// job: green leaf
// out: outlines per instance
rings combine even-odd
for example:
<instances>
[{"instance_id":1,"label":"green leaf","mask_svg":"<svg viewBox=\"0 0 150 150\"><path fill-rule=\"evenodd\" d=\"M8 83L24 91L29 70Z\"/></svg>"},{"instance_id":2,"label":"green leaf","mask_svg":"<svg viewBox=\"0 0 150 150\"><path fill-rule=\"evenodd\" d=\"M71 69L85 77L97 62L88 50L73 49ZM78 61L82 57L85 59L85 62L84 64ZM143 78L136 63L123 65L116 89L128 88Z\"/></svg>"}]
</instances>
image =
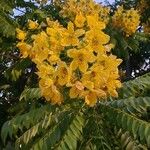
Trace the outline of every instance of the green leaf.
<instances>
[{"instance_id":1,"label":"green leaf","mask_svg":"<svg viewBox=\"0 0 150 150\"><path fill-rule=\"evenodd\" d=\"M29 88L25 89L22 93L20 97L20 101L23 100L27 101L28 100L37 99L41 98L41 92L39 88Z\"/></svg>"},{"instance_id":2,"label":"green leaf","mask_svg":"<svg viewBox=\"0 0 150 150\"><path fill-rule=\"evenodd\" d=\"M139 119L123 111L109 106L104 105L100 104L101 108L105 111L105 118L106 116L109 122L110 120L110 123L113 123L120 128L122 128L127 131L129 131L132 135L136 135L137 137L138 138L139 138L141 142L145 142L148 146L149 145L148 138L149 140L149 135L147 133L150 129L150 123ZM112 114L116 116L116 119L113 120L108 118L111 118ZM128 127L127 121L131 123L129 124L131 127ZM136 129L133 128L136 126ZM132 131L131 128L132 127Z\"/></svg>"},{"instance_id":3,"label":"green leaf","mask_svg":"<svg viewBox=\"0 0 150 150\"><path fill-rule=\"evenodd\" d=\"M148 118L148 114L147 109L150 105L150 97L140 97L136 98L132 97L131 98L121 99L122 100L117 100L110 102L108 102L108 104L115 108L119 108L135 116L141 117L141 116L145 117L146 115Z\"/></svg>"},{"instance_id":4,"label":"green leaf","mask_svg":"<svg viewBox=\"0 0 150 150\"><path fill-rule=\"evenodd\" d=\"M0 10L7 11L8 12L12 12L12 8L9 3L9 1L1 0L0 1Z\"/></svg>"},{"instance_id":5,"label":"green leaf","mask_svg":"<svg viewBox=\"0 0 150 150\"><path fill-rule=\"evenodd\" d=\"M65 133L62 139L59 144L58 144L56 149L76 149L77 147L77 142L81 137L82 133L82 129L84 125L84 117L82 113L79 113L79 114L75 116L68 129ZM78 133L75 133L76 132Z\"/></svg>"},{"instance_id":6,"label":"green leaf","mask_svg":"<svg viewBox=\"0 0 150 150\"><path fill-rule=\"evenodd\" d=\"M15 134L19 131L22 131L24 129L28 129L30 127L35 125L43 119L45 115L49 114L52 111L51 106L47 105L46 106L36 109L33 110L25 114L14 117L13 119L6 122L5 122L3 126L2 125L1 136L2 137L4 144L5 142L5 141L8 136L11 137L13 135L17 135ZM37 114L39 115L34 115Z\"/></svg>"},{"instance_id":7,"label":"green leaf","mask_svg":"<svg viewBox=\"0 0 150 150\"><path fill-rule=\"evenodd\" d=\"M13 21L13 19L8 16L10 15L6 15L4 12L0 11L0 33L4 34L2 35L6 37L12 37L10 38L14 37L13 38L15 37L15 32L17 24Z\"/></svg>"},{"instance_id":8,"label":"green leaf","mask_svg":"<svg viewBox=\"0 0 150 150\"><path fill-rule=\"evenodd\" d=\"M144 75L136 78L136 79L125 82L123 84L122 88L118 91L119 95L118 99L125 98L134 97L138 97L143 95L146 90L150 89L150 73L148 73Z\"/></svg>"}]
</instances>

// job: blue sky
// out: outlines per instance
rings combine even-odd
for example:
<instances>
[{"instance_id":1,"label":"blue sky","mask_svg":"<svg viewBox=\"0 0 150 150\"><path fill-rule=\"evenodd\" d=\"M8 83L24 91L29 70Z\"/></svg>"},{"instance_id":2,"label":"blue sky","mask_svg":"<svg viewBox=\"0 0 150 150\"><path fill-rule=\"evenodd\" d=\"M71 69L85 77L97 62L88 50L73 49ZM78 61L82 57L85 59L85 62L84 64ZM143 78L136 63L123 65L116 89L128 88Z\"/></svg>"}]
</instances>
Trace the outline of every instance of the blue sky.
<instances>
[{"instance_id":1,"label":"blue sky","mask_svg":"<svg viewBox=\"0 0 150 150\"><path fill-rule=\"evenodd\" d=\"M97 2L104 2L104 0L94 0ZM116 0L107 0L111 3L115 1Z\"/></svg>"}]
</instances>

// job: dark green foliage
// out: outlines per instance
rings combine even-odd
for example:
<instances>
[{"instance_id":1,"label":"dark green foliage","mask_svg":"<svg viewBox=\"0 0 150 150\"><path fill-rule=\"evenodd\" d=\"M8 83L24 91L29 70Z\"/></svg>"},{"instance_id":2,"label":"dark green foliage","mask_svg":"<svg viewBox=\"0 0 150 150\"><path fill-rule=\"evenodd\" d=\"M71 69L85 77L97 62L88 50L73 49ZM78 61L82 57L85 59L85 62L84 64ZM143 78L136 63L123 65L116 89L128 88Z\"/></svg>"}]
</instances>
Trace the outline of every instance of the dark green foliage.
<instances>
[{"instance_id":1,"label":"dark green foliage","mask_svg":"<svg viewBox=\"0 0 150 150\"><path fill-rule=\"evenodd\" d=\"M150 117L149 108L150 110L150 97L140 97L136 98L132 97L130 98L124 99L111 102L109 104L115 108L117 108L121 109L126 112L132 114L132 115L145 120L149 121Z\"/></svg>"},{"instance_id":2,"label":"dark green foliage","mask_svg":"<svg viewBox=\"0 0 150 150\"><path fill-rule=\"evenodd\" d=\"M51 106L50 104L46 104L43 106L36 106L36 108L30 108L29 112L20 114L15 117L11 120L6 122L3 126L1 135L5 144L8 138L16 139L16 150L21 144L22 148L20 149L30 149L30 148L38 150L45 149L43 150L52 149L92 149L90 150L97 149L107 150L111 149L126 148L127 150L132 148L139 149L142 147L150 147L150 126L148 122L150 118L149 108L150 108L150 97L138 97L137 94L135 98L135 93L142 88L143 92L149 87L149 74L147 74L134 80L124 83L122 90L129 91L129 87L131 92L122 98L125 98L123 99L107 102L102 102L93 108L80 107L76 104L77 102L60 106ZM38 99L40 98L40 92L38 88L31 88L24 91L20 98L24 102L28 103L29 100ZM139 83L139 87L137 85L135 90L135 83ZM130 87L127 85L130 84ZM118 141L121 140L121 143ZM120 132L120 128L122 129Z\"/></svg>"},{"instance_id":3,"label":"dark green foliage","mask_svg":"<svg viewBox=\"0 0 150 150\"><path fill-rule=\"evenodd\" d=\"M135 139L137 138L138 139L144 144L146 143L149 148L150 146L150 126L148 122L141 120L135 117L134 116L115 108L103 105L101 105L101 106L103 110L104 112L105 110L105 114L108 120L109 121L113 124L117 126L119 127L117 128L122 128L123 130L128 131L132 134Z\"/></svg>"},{"instance_id":4,"label":"dark green foliage","mask_svg":"<svg viewBox=\"0 0 150 150\"><path fill-rule=\"evenodd\" d=\"M149 89L150 91L150 73L148 73L144 75L134 79L135 80L131 80L127 82L125 82L124 81L123 86L119 91L119 98L123 98L136 97L140 96L145 95L145 94Z\"/></svg>"},{"instance_id":5,"label":"dark green foliage","mask_svg":"<svg viewBox=\"0 0 150 150\"><path fill-rule=\"evenodd\" d=\"M15 36L15 32L16 24L10 15L12 14L13 8L11 5L11 3L9 1L7 2L3 0L0 0L0 34L1 34L6 37L13 37Z\"/></svg>"}]
</instances>

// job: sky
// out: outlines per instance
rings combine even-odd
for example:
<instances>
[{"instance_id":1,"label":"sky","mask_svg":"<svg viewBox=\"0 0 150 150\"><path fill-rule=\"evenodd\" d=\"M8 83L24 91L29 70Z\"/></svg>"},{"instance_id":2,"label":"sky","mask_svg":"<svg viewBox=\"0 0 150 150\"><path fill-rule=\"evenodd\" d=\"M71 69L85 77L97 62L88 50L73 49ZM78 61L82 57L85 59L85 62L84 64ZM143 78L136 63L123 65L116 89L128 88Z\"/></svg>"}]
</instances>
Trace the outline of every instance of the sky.
<instances>
[{"instance_id":1,"label":"sky","mask_svg":"<svg viewBox=\"0 0 150 150\"><path fill-rule=\"evenodd\" d=\"M97 2L104 2L104 0L94 0ZM112 3L116 0L107 0L111 3Z\"/></svg>"}]
</instances>

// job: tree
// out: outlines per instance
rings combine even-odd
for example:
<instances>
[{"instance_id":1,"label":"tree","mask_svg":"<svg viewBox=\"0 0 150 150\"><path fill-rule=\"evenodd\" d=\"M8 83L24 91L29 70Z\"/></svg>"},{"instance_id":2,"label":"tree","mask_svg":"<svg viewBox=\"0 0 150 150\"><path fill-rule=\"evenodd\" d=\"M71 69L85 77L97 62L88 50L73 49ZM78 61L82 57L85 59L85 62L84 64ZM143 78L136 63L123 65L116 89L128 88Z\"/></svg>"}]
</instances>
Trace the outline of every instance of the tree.
<instances>
[{"instance_id":1,"label":"tree","mask_svg":"<svg viewBox=\"0 0 150 150\"><path fill-rule=\"evenodd\" d=\"M2 12L0 18L7 16L2 26L12 26L11 32L8 30L1 30L3 46L1 48L2 56L1 61L2 63L1 88L3 115L6 111L7 118L3 118L2 123L7 120L3 125L1 132L1 136L3 143L3 147L9 149L13 147L16 149L93 149L148 149L150 145L149 105L149 83L150 74L148 73L133 80L132 74L138 75L147 72L149 68L143 69L142 65L149 59L149 33L146 33L147 29L141 32L142 28L146 23L144 17L150 15L146 8L141 21L137 10L132 9L139 6L139 1L124 1L120 3L124 6L119 8L117 1L111 8L111 12L107 6L98 5L89 0L89 4L82 0L78 2L68 1L56 1L49 4L45 1L31 2L18 1L5 3L1 9ZM21 16L10 16L10 10L15 9L26 8ZM112 53L116 55L124 61L119 67L121 78L123 83L121 88L117 67L122 61L110 53ZM92 49L93 51L86 52L84 46L87 46L86 50ZM122 75L122 71L126 71L126 75ZM132 61L138 64L132 65ZM9 108L7 111L3 108ZM135 73L138 69L139 73ZM99 19L96 15L99 14ZM147 1L147 7L149 2Z\"/></svg>"}]
</instances>

